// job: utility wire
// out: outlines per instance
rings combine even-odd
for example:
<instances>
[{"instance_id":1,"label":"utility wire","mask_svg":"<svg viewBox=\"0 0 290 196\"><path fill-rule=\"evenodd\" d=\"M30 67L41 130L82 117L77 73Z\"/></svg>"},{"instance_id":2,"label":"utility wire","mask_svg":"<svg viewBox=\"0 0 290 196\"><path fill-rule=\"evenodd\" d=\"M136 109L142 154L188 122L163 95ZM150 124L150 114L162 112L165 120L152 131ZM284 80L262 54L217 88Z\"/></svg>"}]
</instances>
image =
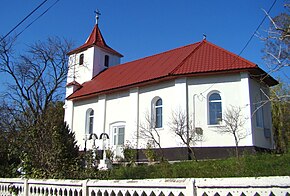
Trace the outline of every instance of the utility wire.
<instances>
[{"instance_id":1,"label":"utility wire","mask_svg":"<svg viewBox=\"0 0 290 196\"><path fill-rule=\"evenodd\" d=\"M44 4L49 0L45 0L32 11L22 20L13 28L3 37L1 38L0 42L2 41L9 35L19 26L29 17L36 11Z\"/></svg>"},{"instance_id":2,"label":"utility wire","mask_svg":"<svg viewBox=\"0 0 290 196\"><path fill-rule=\"evenodd\" d=\"M14 37L16 38L20 35L28 28L35 22L50 10L53 6L57 4L60 0L57 0L50 6L41 14L30 23L20 32Z\"/></svg>"},{"instance_id":3,"label":"utility wire","mask_svg":"<svg viewBox=\"0 0 290 196\"><path fill-rule=\"evenodd\" d=\"M244 47L241 51L238 56L240 56L249 44L256 33L264 22L267 17L267 16L266 14L254 32ZM275 0L269 9L267 13L271 13L270 12L277 1L278 0Z\"/></svg>"},{"instance_id":4,"label":"utility wire","mask_svg":"<svg viewBox=\"0 0 290 196\"><path fill-rule=\"evenodd\" d=\"M237 57L232 64L234 64L244 51L252 40L256 33L264 22L267 17L267 16L266 14L258 26L249 39L243 48L240 52ZM270 13L270 12L274 6L277 1L278 0L275 0L272 4L270 8L268 9L268 13Z\"/></svg>"},{"instance_id":5,"label":"utility wire","mask_svg":"<svg viewBox=\"0 0 290 196\"><path fill-rule=\"evenodd\" d=\"M243 48L237 56L231 65L233 65L238 59L247 47L252 40L254 36L264 22L267 17L267 16L266 14L258 26L249 39ZM277 0L275 0L272 4L270 8L269 8L267 13L271 13L270 12L274 6L276 4ZM212 87L210 87L201 93L202 94L204 93L213 87L216 83L214 83L210 86Z\"/></svg>"}]
</instances>

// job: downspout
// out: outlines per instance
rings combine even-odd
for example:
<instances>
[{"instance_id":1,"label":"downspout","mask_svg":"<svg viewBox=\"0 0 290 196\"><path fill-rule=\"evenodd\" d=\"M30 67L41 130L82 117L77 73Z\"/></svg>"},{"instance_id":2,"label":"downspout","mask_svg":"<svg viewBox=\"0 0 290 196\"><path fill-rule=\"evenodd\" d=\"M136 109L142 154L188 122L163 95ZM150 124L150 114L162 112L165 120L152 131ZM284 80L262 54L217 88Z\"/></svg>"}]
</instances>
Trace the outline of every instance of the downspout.
<instances>
[{"instance_id":1,"label":"downspout","mask_svg":"<svg viewBox=\"0 0 290 196\"><path fill-rule=\"evenodd\" d=\"M136 145L137 153L136 153L137 155L136 160L139 160L139 156L138 152L139 146L139 89L137 86L137 114L136 118L137 128L136 126L137 130L137 138Z\"/></svg>"},{"instance_id":2,"label":"downspout","mask_svg":"<svg viewBox=\"0 0 290 196\"><path fill-rule=\"evenodd\" d=\"M104 99L105 99L104 102L104 115L103 128L103 133L106 133L106 101L107 103L106 95L103 96L105 96ZM108 143L111 143L109 141L111 140L109 140ZM110 135L109 132L108 135Z\"/></svg>"},{"instance_id":3,"label":"downspout","mask_svg":"<svg viewBox=\"0 0 290 196\"><path fill-rule=\"evenodd\" d=\"M71 129L75 134L74 128L73 130L74 120L74 101L72 101L72 114L71 119L72 117L71 124Z\"/></svg>"},{"instance_id":4,"label":"downspout","mask_svg":"<svg viewBox=\"0 0 290 196\"><path fill-rule=\"evenodd\" d=\"M188 99L189 101L188 96L188 89L187 78L185 78L186 92L186 101L185 99L186 103L186 121L187 137L187 144L190 145L190 141L189 136L190 136L189 131L189 108L188 104L189 106ZM187 150L188 160L190 160L190 153L188 148Z\"/></svg>"}]
</instances>

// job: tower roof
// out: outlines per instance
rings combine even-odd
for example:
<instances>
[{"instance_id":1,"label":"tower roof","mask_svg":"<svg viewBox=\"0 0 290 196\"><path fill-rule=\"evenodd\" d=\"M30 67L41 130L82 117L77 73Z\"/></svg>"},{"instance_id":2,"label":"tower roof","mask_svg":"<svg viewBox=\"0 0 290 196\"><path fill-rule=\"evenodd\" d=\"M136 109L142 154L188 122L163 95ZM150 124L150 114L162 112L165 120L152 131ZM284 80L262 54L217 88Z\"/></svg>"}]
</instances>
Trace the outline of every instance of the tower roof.
<instances>
[{"instance_id":1,"label":"tower roof","mask_svg":"<svg viewBox=\"0 0 290 196\"><path fill-rule=\"evenodd\" d=\"M107 45L98 26L98 24L96 24L93 29L90 35L86 41L83 45L69 52L68 55L69 55L83 51L90 47L95 46L99 47L108 52L118 56L121 57L123 57L124 56Z\"/></svg>"}]
</instances>

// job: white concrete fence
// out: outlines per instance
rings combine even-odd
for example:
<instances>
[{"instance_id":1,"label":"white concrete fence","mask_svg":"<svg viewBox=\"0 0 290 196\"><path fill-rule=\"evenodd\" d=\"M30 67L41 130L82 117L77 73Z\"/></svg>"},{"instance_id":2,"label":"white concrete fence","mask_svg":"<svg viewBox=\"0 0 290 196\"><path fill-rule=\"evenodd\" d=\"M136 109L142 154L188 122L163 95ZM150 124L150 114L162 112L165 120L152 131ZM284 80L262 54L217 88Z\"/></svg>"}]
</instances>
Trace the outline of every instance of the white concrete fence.
<instances>
[{"instance_id":1,"label":"white concrete fence","mask_svg":"<svg viewBox=\"0 0 290 196\"><path fill-rule=\"evenodd\" d=\"M67 196L245 196L290 196L290 176L282 176L280 177L238 178L186 178L164 179L129 180L44 180L9 178L0 178L0 196L17 195L28 196L44 196L48 195Z\"/></svg>"}]
</instances>

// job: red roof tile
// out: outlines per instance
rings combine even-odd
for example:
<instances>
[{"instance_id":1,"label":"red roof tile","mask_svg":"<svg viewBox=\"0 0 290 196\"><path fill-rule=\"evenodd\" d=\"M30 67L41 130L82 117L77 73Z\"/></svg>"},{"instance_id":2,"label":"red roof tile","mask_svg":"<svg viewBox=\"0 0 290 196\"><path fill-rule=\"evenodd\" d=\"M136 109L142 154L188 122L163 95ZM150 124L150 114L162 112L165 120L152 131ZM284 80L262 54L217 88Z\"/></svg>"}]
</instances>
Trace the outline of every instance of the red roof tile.
<instances>
[{"instance_id":1,"label":"red roof tile","mask_svg":"<svg viewBox=\"0 0 290 196\"><path fill-rule=\"evenodd\" d=\"M69 52L68 55L74 54L84 50L95 45L109 52L118 56L123 57L123 55L119 53L107 45L101 33L100 29L99 29L97 24L96 24L93 29L90 35L86 41L83 45Z\"/></svg>"},{"instance_id":2,"label":"red roof tile","mask_svg":"<svg viewBox=\"0 0 290 196\"><path fill-rule=\"evenodd\" d=\"M200 74L207 74L211 72L232 72L238 70L259 70L258 73L265 74L257 65L215 45L205 40L203 41L151 56L123 64L111 67L99 74L90 81L84 83L81 88L68 97L68 99L72 99L84 97L91 95L103 93L111 90L143 84L147 82L162 79L169 79L172 77L178 77L179 75ZM270 77L271 84L273 85L278 82Z\"/></svg>"}]
</instances>

